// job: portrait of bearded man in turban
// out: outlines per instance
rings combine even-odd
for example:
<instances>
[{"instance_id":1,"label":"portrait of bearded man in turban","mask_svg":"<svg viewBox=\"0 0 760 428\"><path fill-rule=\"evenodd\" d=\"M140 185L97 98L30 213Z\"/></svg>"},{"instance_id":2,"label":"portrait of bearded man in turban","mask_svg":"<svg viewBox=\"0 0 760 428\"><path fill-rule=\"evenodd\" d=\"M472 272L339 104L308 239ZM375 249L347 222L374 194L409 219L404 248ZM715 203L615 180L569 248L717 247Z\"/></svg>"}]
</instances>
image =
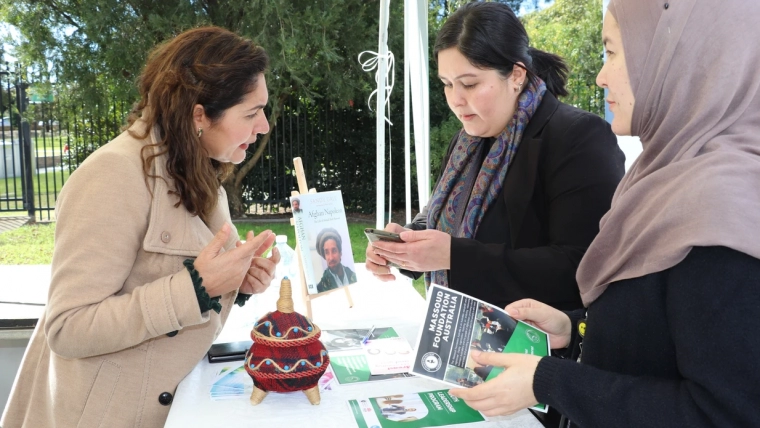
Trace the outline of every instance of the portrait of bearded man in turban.
<instances>
[{"instance_id":1,"label":"portrait of bearded man in turban","mask_svg":"<svg viewBox=\"0 0 760 428\"><path fill-rule=\"evenodd\" d=\"M327 266L320 281L317 285L317 292L323 292L357 282L356 275L353 271L341 263L342 251L342 237L335 228L324 228L317 236L317 251L322 258L326 261Z\"/></svg>"}]
</instances>

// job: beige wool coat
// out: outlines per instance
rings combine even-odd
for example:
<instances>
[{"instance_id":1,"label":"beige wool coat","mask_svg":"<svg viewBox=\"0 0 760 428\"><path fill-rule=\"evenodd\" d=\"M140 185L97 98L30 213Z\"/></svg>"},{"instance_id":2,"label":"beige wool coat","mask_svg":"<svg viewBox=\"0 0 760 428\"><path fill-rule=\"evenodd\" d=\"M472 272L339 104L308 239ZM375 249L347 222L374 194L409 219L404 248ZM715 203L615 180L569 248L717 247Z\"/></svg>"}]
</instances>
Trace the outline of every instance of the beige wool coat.
<instances>
[{"instance_id":1,"label":"beige wool coat","mask_svg":"<svg viewBox=\"0 0 760 428\"><path fill-rule=\"evenodd\" d=\"M235 291L221 297L222 314L209 311L201 314L191 279L182 262L199 254L225 222L231 224L226 195L221 187L218 205L207 226L199 217L191 215L182 205L175 207L178 197L168 194L173 182L167 175L165 155L155 159L152 172L161 179L145 179L140 150L147 142L156 139L155 130L146 141L135 139L126 132L96 151L72 174L62 190L56 207L57 221L49 300L26 351L0 425L4 428L29 427L163 427L176 386L201 359L221 330L237 295ZM234 248L237 234L233 226L225 249ZM145 123L138 120L132 129L144 129Z\"/></svg>"}]
</instances>

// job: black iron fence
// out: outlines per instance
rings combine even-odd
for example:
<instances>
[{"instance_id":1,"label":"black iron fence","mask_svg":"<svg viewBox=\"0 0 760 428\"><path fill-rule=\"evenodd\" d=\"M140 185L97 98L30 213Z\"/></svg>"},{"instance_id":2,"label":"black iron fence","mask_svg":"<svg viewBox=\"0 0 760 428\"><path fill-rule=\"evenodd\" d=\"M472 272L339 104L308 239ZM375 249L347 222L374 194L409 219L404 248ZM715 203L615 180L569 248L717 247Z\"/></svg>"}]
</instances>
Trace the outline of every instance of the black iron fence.
<instances>
[{"instance_id":1,"label":"black iron fence","mask_svg":"<svg viewBox=\"0 0 760 428\"><path fill-rule=\"evenodd\" d=\"M54 220L54 208L60 189L73 171L92 152L119 134L131 106L131 101L113 99L95 103L68 100L56 91L55 79L29 76L6 65L0 72L2 123L0 131L0 215L27 215L39 221ZM342 109L328 102L316 102L291 97L285 104L272 130L268 144L257 163L242 179L242 203L245 214L251 215L284 212L289 209L287 198L297 188L292 159L297 156L303 159L309 185L320 191L342 189L346 209L356 212L373 212L375 200L375 113L348 104ZM390 129L390 142L387 146L388 154L394 156L393 164L385 166L393 177L393 198L398 207L403 201L403 129L397 126ZM402 124L401 116L393 120ZM255 144L249 151L257 150Z\"/></svg>"},{"instance_id":2,"label":"black iron fence","mask_svg":"<svg viewBox=\"0 0 760 428\"><path fill-rule=\"evenodd\" d=\"M117 135L126 112L124 103L114 102L108 105L87 106L64 100L57 94L49 77L41 78L28 75L22 69L10 67L6 64L0 72L0 85L3 89L0 95L3 125L0 135L0 215L26 215L39 221L53 220L56 201L61 188L72 172L87 155Z\"/></svg>"},{"instance_id":3,"label":"black iron fence","mask_svg":"<svg viewBox=\"0 0 760 428\"><path fill-rule=\"evenodd\" d=\"M264 214L272 212L283 212L288 206L286 198L297 188L292 159L297 156L302 158L308 185L320 191L341 189L345 206L348 211L370 213L375 211L376 171L376 125L374 113L360 108L337 108L329 103L311 104L292 99L286 105L271 134L264 156L246 176L242 184L243 198L250 214ZM386 170L391 172L394 202L400 209L404 199L403 164L403 128L396 126L387 131L390 136L386 157L393 156L393 162L386 166ZM401 118L397 118L396 123L403 123Z\"/></svg>"}]
</instances>

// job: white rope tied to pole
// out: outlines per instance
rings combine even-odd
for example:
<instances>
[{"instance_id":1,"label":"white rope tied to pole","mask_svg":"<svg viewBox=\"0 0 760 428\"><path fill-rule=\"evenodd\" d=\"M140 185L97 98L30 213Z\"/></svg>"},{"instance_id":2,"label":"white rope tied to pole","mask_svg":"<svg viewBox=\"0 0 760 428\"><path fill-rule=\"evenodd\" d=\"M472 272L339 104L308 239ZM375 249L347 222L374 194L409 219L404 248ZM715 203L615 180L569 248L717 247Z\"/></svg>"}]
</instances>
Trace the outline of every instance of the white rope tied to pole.
<instances>
[{"instance_id":1,"label":"white rope tied to pole","mask_svg":"<svg viewBox=\"0 0 760 428\"><path fill-rule=\"evenodd\" d=\"M384 78L386 95L384 104L386 113L384 119L390 127L393 125L390 119L390 98L395 80L395 68L394 70L395 58L393 53L389 51L385 57L386 59L385 76L380 76L380 68L379 59L381 55L373 51L364 51L359 54L358 59L362 66L363 71L370 71L377 69L375 76L376 83L379 83L381 78ZM389 216L387 221L390 222L392 217L392 149L388 153L388 210ZM372 98L377 95L379 89L375 89L370 95L368 99L368 104L370 111L373 111L372 104ZM366 61L362 62L361 58L363 54L368 54L372 56ZM390 147L391 139L390 129L388 135L388 144ZM383 223L386 223L384 218Z\"/></svg>"},{"instance_id":2,"label":"white rope tied to pole","mask_svg":"<svg viewBox=\"0 0 760 428\"><path fill-rule=\"evenodd\" d=\"M379 83L382 78L385 82L385 101L384 105L388 105L393 87L395 82L395 58L392 52L388 51L386 55L381 55L376 52L367 50L362 52L358 56L358 60L362 67L362 70L368 72L377 69L375 76L375 84ZM368 99L368 108L373 112L372 103L372 98L377 95L379 89L375 89L370 95ZM381 76L379 64L382 59L386 62L385 75ZM390 126L391 124L389 112L384 118ZM369 54L370 58L362 62L362 55Z\"/></svg>"},{"instance_id":3,"label":"white rope tied to pole","mask_svg":"<svg viewBox=\"0 0 760 428\"><path fill-rule=\"evenodd\" d=\"M374 94L377 105L375 109L376 131L376 228L380 229L384 228L385 184L385 151L386 145L385 126L390 126L389 99L393 83L393 77L388 78L389 64L391 76L393 76L393 55L389 52L387 43L388 37L388 25L390 0L380 0L378 43L378 52L366 51L359 54L358 59L364 70L378 69L375 75L377 90L370 95L369 101ZM375 55L367 61L362 63L362 55L366 54ZM369 102L370 111L374 110Z\"/></svg>"}]
</instances>

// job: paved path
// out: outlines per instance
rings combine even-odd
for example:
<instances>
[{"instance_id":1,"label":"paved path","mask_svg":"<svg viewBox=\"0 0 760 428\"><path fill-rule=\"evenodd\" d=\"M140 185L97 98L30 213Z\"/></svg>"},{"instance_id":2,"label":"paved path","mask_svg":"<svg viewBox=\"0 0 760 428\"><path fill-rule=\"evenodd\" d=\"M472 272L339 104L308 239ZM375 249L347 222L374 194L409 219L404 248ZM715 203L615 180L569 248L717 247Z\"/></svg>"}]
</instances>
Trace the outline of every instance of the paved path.
<instances>
[{"instance_id":1,"label":"paved path","mask_svg":"<svg viewBox=\"0 0 760 428\"><path fill-rule=\"evenodd\" d=\"M0 233L8 231L14 230L26 224L30 221L29 217L22 216L18 217L0 217Z\"/></svg>"}]
</instances>

